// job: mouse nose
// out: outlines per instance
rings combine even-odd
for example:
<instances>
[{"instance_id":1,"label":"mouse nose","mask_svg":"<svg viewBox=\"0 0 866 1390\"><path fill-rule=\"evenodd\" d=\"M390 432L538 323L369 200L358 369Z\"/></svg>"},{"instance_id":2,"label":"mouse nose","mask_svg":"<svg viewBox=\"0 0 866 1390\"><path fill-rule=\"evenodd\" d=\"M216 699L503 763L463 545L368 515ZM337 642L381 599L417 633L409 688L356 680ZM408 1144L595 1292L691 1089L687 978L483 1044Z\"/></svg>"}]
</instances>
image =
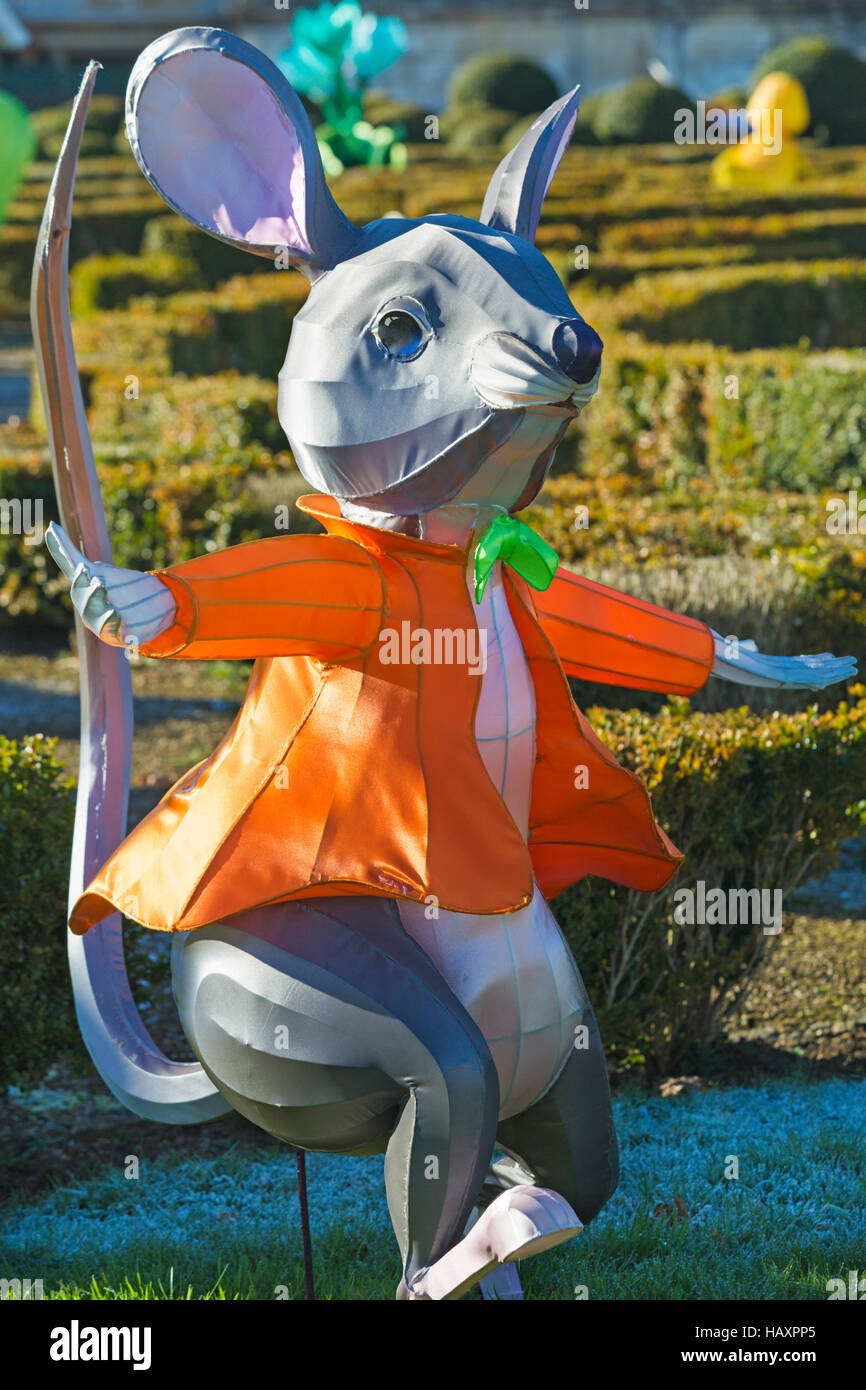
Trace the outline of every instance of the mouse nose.
<instances>
[{"instance_id":1,"label":"mouse nose","mask_svg":"<svg viewBox=\"0 0 866 1390\"><path fill-rule=\"evenodd\" d=\"M559 366L568 377L580 385L592 380L598 369L604 345L598 334L581 318L561 322L556 328L553 339L553 350Z\"/></svg>"}]
</instances>

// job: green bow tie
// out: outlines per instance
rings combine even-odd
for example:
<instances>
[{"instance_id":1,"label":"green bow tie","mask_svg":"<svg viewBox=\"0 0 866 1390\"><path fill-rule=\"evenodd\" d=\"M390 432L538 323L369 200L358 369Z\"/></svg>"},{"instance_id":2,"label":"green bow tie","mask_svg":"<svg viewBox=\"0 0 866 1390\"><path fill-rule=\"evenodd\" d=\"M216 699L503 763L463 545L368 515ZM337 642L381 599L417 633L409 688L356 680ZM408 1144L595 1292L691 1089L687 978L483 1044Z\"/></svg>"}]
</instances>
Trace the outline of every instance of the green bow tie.
<instances>
[{"instance_id":1,"label":"green bow tie","mask_svg":"<svg viewBox=\"0 0 866 1390\"><path fill-rule=\"evenodd\" d=\"M546 590L552 582L558 566L558 557L555 550L528 526L515 518L502 516L494 520L484 533L476 549L474 559L475 597L478 604L482 600L491 571L497 560L503 560L535 589Z\"/></svg>"}]
</instances>

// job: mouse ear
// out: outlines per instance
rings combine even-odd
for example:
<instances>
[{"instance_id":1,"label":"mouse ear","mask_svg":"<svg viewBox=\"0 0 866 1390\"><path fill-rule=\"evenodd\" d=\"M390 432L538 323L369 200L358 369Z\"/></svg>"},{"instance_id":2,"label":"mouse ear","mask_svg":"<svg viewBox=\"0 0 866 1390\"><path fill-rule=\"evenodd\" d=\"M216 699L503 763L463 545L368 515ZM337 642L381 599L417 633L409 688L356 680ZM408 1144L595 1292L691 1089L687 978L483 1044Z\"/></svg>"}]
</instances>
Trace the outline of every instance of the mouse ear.
<instances>
[{"instance_id":1,"label":"mouse ear","mask_svg":"<svg viewBox=\"0 0 866 1390\"><path fill-rule=\"evenodd\" d=\"M231 244L274 259L280 252L312 278L347 255L360 233L339 209L328 188L314 131L298 95L278 68L255 47L225 30L184 27L151 43L138 57L129 80L126 103L126 129L135 157L148 180L169 206L207 232Z\"/></svg>"},{"instance_id":2,"label":"mouse ear","mask_svg":"<svg viewBox=\"0 0 866 1390\"><path fill-rule=\"evenodd\" d=\"M580 86L561 98L540 115L521 140L499 165L489 185L480 220L490 227L534 242L543 204L559 164L572 136L578 112Z\"/></svg>"}]
</instances>

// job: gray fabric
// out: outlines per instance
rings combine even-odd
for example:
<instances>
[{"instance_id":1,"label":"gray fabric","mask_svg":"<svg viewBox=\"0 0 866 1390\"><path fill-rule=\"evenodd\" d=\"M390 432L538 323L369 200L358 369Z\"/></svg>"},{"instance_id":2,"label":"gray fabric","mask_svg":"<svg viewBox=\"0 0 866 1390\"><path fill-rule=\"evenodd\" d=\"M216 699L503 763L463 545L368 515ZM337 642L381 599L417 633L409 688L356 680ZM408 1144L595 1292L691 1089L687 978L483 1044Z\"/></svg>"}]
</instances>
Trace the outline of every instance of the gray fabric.
<instances>
[{"instance_id":1,"label":"gray fabric","mask_svg":"<svg viewBox=\"0 0 866 1390\"><path fill-rule=\"evenodd\" d=\"M358 231L336 205L328 187L314 131L302 103L286 77L265 54L238 36L214 27L181 28L157 38L140 54L131 73L126 96L126 133L136 159L146 178L168 205L218 239L272 260L279 254L289 252L292 264L313 279L350 252ZM272 196L301 204L295 208L302 230L301 239L293 243L288 232L279 238L242 230L248 222L277 212L277 206L260 206L251 195L265 169L272 178L279 170L283 187L275 185ZM252 98L270 121L267 129L246 108ZM229 234L219 224L220 209L238 227ZM245 171L238 177L237 164Z\"/></svg>"},{"instance_id":2,"label":"gray fabric","mask_svg":"<svg viewBox=\"0 0 866 1390\"><path fill-rule=\"evenodd\" d=\"M98 64L90 62L75 100L36 243L31 290L31 323L59 514L70 539L91 561L109 566L111 547L88 428L71 329L68 292L68 247L77 159ZM134 1002L124 962L121 915L114 913L82 937L67 932L68 959L77 1018L87 1050L107 1086L128 1109L147 1119L188 1124L205 1122L227 1112L223 1100L198 1065L174 1062L165 1057L147 1031ZM76 618L82 722L75 822L69 874L70 909L106 858L117 848L125 833L134 720L129 660L121 648L102 642Z\"/></svg>"},{"instance_id":3,"label":"gray fabric","mask_svg":"<svg viewBox=\"0 0 866 1390\"><path fill-rule=\"evenodd\" d=\"M184 1031L206 1072L234 1109L268 1132L297 1147L350 1155L384 1152L388 1205L408 1282L448 1250L462 1234L473 1204L484 1206L506 1187L527 1181L555 1189L588 1223L616 1188L619 1166L606 1068L595 1018L587 1000L588 1049L572 1052L554 1086L525 1113L497 1125L500 1085L482 1034L424 953L402 928L394 903L372 898L332 898L313 903L282 904L239 915L227 923L176 936L173 955L175 994ZM508 1156L493 1161L494 1141Z\"/></svg>"},{"instance_id":4,"label":"gray fabric","mask_svg":"<svg viewBox=\"0 0 866 1390\"><path fill-rule=\"evenodd\" d=\"M553 344L562 324L579 324L565 288L546 258L525 242L462 217L436 216L417 221L384 218L364 228L349 258L316 283L294 321L285 362L279 374L278 414L302 474L319 490L384 514L407 515L425 512L448 503L519 428L523 403L517 395L511 408L495 409L484 398L472 373L486 342L494 337L514 347L514 378L520 379L526 344L548 365L557 402L539 453L548 465L554 454L549 448L575 415L569 398L575 384L563 372ZM433 333L424 350L409 362L389 359L371 331L390 303L408 299L422 303Z\"/></svg>"},{"instance_id":5,"label":"gray fabric","mask_svg":"<svg viewBox=\"0 0 866 1390\"><path fill-rule=\"evenodd\" d=\"M505 1188L527 1183L553 1189L573 1207L583 1224L590 1223L613 1194L619 1182L618 1145L613 1121L607 1070L597 1023L588 1001L584 1022L589 1028L589 1047L572 1051L556 1082L539 1101L521 1114L501 1122L496 1141L507 1157L495 1158L484 1184L478 1205L484 1207Z\"/></svg>"},{"instance_id":6,"label":"gray fabric","mask_svg":"<svg viewBox=\"0 0 866 1390\"><path fill-rule=\"evenodd\" d=\"M462 1233L491 1158L499 1106L499 1085L493 1061L481 1033L423 952L403 930L394 903L378 899L334 898L311 903L284 904L236 916L233 922L178 935L173 958L175 995L184 1030L206 1072L236 1110L267 1131L299 1147L341 1153L386 1151L385 1178L389 1209L408 1281L449 1249Z\"/></svg>"},{"instance_id":7,"label":"gray fabric","mask_svg":"<svg viewBox=\"0 0 866 1390\"><path fill-rule=\"evenodd\" d=\"M537 119L515 148L508 153L493 176L481 214L481 221L534 242L542 207L556 169L572 136L579 108L578 87L553 105Z\"/></svg>"},{"instance_id":8,"label":"gray fabric","mask_svg":"<svg viewBox=\"0 0 866 1390\"><path fill-rule=\"evenodd\" d=\"M295 458L305 477L324 490L385 516L416 515L446 504L517 429L523 412L498 413L481 410L439 419L378 444L375 459L376 473L369 475L370 448L360 445L336 446L326 450L295 442ZM399 479L383 490L364 492L365 476L373 486L383 476ZM406 467L417 462L414 471L406 473Z\"/></svg>"}]
</instances>

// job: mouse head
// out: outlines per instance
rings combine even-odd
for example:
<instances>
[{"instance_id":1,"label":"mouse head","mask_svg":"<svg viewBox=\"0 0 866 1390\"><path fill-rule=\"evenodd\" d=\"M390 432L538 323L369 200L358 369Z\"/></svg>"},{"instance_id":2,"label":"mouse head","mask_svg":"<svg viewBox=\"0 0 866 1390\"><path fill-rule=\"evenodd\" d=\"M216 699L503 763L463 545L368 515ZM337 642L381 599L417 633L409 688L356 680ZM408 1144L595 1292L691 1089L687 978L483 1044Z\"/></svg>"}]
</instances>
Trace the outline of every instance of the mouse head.
<instances>
[{"instance_id":1,"label":"mouse head","mask_svg":"<svg viewBox=\"0 0 866 1390\"><path fill-rule=\"evenodd\" d=\"M596 333L577 315L557 274L533 244L543 202L573 130L578 108L577 89L542 114L493 175L479 220L444 215L408 220L393 215L358 228L343 215L328 189L316 138L300 99L276 66L246 41L217 29L180 29L146 48L132 70L127 97L127 131L135 156L149 181L172 208L217 238L307 274L311 291L294 324L279 386L279 415L301 472L311 485L339 499L343 510L385 527L455 502L494 503L516 511L537 494L567 426L596 389L602 345Z\"/></svg>"}]
</instances>

